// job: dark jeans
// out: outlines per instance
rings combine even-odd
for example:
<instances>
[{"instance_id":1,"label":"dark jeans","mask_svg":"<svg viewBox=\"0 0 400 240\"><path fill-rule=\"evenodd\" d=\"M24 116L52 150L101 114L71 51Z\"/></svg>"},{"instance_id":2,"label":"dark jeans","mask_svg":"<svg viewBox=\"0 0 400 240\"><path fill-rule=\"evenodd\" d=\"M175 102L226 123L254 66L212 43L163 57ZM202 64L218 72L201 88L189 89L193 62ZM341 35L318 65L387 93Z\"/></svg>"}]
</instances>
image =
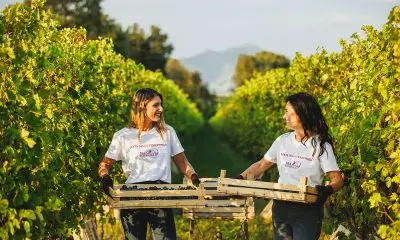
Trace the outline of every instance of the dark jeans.
<instances>
[{"instance_id":1,"label":"dark jeans","mask_svg":"<svg viewBox=\"0 0 400 240\"><path fill-rule=\"evenodd\" d=\"M152 233L154 240L176 240L176 232L174 220L173 213L172 209L121 209L120 216L124 230L125 235L125 239L134 240L146 240L147 224L149 223Z\"/></svg>"},{"instance_id":2,"label":"dark jeans","mask_svg":"<svg viewBox=\"0 0 400 240\"><path fill-rule=\"evenodd\" d=\"M121 209L120 216L124 231L125 235L125 239L130 240L146 240L147 224L149 224L151 229L152 235L154 240L176 240L176 230L174 220L173 210L164 208L162 209L155 209L147 208L145 209ZM140 182L147 184L160 184L165 182L159 181L150 181L146 182Z\"/></svg>"},{"instance_id":3,"label":"dark jeans","mask_svg":"<svg viewBox=\"0 0 400 240\"><path fill-rule=\"evenodd\" d=\"M274 200L272 212L274 239L277 240L318 240L320 235L323 215L323 205L317 204L309 204L290 202Z\"/></svg>"}]
</instances>

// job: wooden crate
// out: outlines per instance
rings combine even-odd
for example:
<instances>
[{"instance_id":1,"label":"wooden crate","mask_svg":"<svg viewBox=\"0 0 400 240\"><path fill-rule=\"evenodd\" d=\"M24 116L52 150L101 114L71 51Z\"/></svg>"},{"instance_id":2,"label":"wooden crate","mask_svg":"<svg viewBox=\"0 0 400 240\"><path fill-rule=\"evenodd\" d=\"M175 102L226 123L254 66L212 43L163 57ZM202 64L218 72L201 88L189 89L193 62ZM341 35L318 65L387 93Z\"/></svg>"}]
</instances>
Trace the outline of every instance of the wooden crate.
<instances>
[{"instance_id":1,"label":"wooden crate","mask_svg":"<svg viewBox=\"0 0 400 240\"><path fill-rule=\"evenodd\" d=\"M248 196L287 201L307 203L312 203L316 202L317 198L317 190L313 187L307 186L307 177L302 177L300 181L300 185L281 184L277 183L257 181L245 180L232 179L223 177L218 177L217 191L221 193L235 195Z\"/></svg>"},{"instance_id":2,"label":"wooden crate","mask_svg":"<svg viewBox=\"0 0 400 240\"><path fill-rule=\"evenodd\" d=\"M113 189L110 188L110 192L113 198L110 203L113 208L124 209L151 208L200 208L205 206L204 195L204 188L200 185L198 189L194 185L179 184L118 184L120 185L115 185Z\"/></svg>"},{"instance_id":3,"label":"wooden crate","mask_svg":"<svg viewBox=\"0 0 400 240\"><path fill-rule=\"evenodd\" d=\"M255 216L253 197L248 197L232 196L228 194L218 192L217 189L218 178L201 178L200 180L202 185L204 186L205 194L205 208L183 208L183 217L191 219L251 219Z\"/></svg>"}]
</instances>

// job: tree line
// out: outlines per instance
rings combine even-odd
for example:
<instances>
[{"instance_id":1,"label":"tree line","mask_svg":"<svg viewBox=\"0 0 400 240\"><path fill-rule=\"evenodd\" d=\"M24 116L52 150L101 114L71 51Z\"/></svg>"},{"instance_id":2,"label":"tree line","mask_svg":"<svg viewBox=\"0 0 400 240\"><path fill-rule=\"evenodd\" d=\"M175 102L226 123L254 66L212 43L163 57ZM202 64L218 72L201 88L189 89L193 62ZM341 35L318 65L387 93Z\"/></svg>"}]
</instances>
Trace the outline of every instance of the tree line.
<instances>
[{"instance_id":1,"label":"tree line","mask_svg":"<svg viewBox=\"0 0 400 240\"><path fill-rule=\"evenodd\" d=\"M45 7L55 13L57 19L60 23L59 29L65 28L82 27L86 29L88 39L97 39L100 37L110 37L113 41L115 51L121 55L145 66L146 69L153 71L160 71L168 78L174 81L189 97L197 106L204 116L211 117L215 110L215 95L209 92L201 77L201 75L198 71L191 72L176 59L171 59L171 54L174 48L172 44L168 42L168 34L164 33L160 27L152 25L148 34L138 23L133 23L124 30L121 25L104 13L101 6L102 0L68 0L64 1L52 0L45 1Z\"/></svg>"},{"instance_id":2,"label":"tree line","mask_svg":"<svg viewBox=\"0 0 400 240\"><path fill-rule=\"evenodd\" d=\"M201 72L188 70L179 60L171 58L171 54L174 50L174 46L168 42L168 34L163 32L161 28L153 25L148 33L136 23L132 23L127 29L123 29L121 25L104 13L101 4L103 0L67 0L63 1L53 0L46 0L45 7L52 10L56 15L57 20L60 22L60 28L65 28L82 27L86 29L88 39L96 39L100 37L109 37L113 39L114 47L115 51L125 57L132 59L136 62L144 65L146 69L154 71L159 70L168 78L174 81L189 97L194 102L206 118L211 117L215 112L217 99L215 95L209 91L201 76ZM260 51L253 56L244 54L240 55L237 61L234 75L232 79L237 87L243 85L246 80L251 78L254 72L265 72L272 69L289 67L290 61L285 56L265 51Z\"/></svg>"}]
</instances>

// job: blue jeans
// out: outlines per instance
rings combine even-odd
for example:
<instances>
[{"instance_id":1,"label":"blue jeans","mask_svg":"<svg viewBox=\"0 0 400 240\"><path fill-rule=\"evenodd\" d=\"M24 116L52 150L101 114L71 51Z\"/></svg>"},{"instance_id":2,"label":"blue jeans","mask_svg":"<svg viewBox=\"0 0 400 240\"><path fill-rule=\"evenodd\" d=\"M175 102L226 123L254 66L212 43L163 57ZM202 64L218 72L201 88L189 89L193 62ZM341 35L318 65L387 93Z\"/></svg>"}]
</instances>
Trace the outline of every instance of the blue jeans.
<instances>
[{"instance_id":1,"label":"blue jeans","mask_svg":"<svg viewBox=\"0 0 400 240\"><path fill-rule=\"evenodd\" d=\"M172 209L121 209L120 215L125 235L125 239L130 240L146 240L147 224L149 223L154 240L176 240L176 232L173 213Z\"/></svg>"},{"instance_id":2,"label":"blue jeans","mask_svg":"<svg viewBox=\"0 0 400 240\"><path fill-rule=\"evenodd\" d=\"M274 200L272 210L272 214L274 238L276 240L318 240L321 232L321 228L323 215L323 205L319 204L310 204L290 202Z\"/></svg>"}]
</instances>

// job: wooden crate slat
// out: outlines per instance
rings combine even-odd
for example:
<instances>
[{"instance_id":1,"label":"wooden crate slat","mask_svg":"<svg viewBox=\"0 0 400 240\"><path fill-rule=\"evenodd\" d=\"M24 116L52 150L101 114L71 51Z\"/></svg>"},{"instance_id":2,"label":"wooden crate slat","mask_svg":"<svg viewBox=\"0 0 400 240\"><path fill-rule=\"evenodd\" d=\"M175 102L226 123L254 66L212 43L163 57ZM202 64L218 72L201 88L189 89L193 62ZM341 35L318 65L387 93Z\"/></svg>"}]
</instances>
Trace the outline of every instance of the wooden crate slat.
<instances>
[{"instance_id":1,"label":"wooden crate slat","mask_svg":"<svg viewBox=\"0 0 400 240\"><path fill-rule=\"evenodd\" d=\"M200 181L203 182L214 182L218 181L218 178L200 178Z\"/></svg>"},{"instance_id":2,"label":"wooden crate slat","mask_svg":"<svg viewBox=\"0 0 400 240\"><path fill-rule=\"evenodd\" d=\"M245 219L249 216L254 218L254 205L253 201L249 201L250 198L243 198L235 197L229 194L218 192L217 188L218 186L218 178L200 178L200 181L204 188L205 207L199 208L183 208L183 217L193 219L214 219L218 218L225 219Z\"/></svg>"},{"instance_id":3,"label":"wooden crate slat","mask_svg":"<svg viewBox=\"0 0 400 240\"><path fill-rule=\"evenodd\" d=\"M315 195L310 195L297 193L287 192L274 191L248 188L232 187L222 185L219 187L219 191L230 194L237 195L251 196L260 197L271 199L286 200L290 201L305 202L312 202L316 200L317 196Z\"/></svg>"},{"instance_id":4,"label":"wooden crate slat","mask_svg":"<svg viewBox=\"0 0 400 240\"><path fill-rule=\"evenodd\" d=\"M114 190L120 189L122 186L131 187L136 187L138 190L143 189L155 188L159 189L166 188L169 190L184 190L179 188L186 188L191 187L194 189L196 188L192 185L182 184L117 184L115 185L114 186Z\"/></svg>"},{"instance_id":5,"label":"wooden crate slat","mask_svg":"<svg viewBox=\"0 0 400 240\"><path fill-rule=\"evenodd\" d=\"M185 218L196 219L249 219L254 218L254 216L252 217L247 215L243 213L195 213L197 214L189 213L183 213L183 217Z\"/></svg>"},{"instance_id":6,"label":"wooden crate slat","mask_svg":"<svg viewBox=\"0 0 400 240\"><path fill-rule=\"evenodd\" d=\"M195 200L128 200L115 202L111 204L114 208L126 209L129 208L199 208L204 207L205 203L204 200L199 200L193 199Z\"/></svg>"},{"instance_id":7,"label":"wooden crate slat","mask_svg":"<svg viewBox=\"0 0 400 240\"><path fill-rule=\"evenodd\" d=\"M148 190L122 191L118 189L112 192L112 196L115 197L155 197L160 196L164 197L171 196L203 196L205 192L198 190Z\"/></svg>"},{"instance_id":8,"label":"wooden crate slat","mask_svg":"<svg viewBox=\"0 0 400 240\"><path fill-rule=\"evenodd\" d=\"M306 202L311 203L315 203L317 201L318 197L317 195L312 195L306 194L305 197Z\"/></svg>"},{"instance_id":9,"label":"wooden crate slat","mask_svg":"<svg viewBox=\"0 0 400 240\"><path fill-rule=\"evenodd\" d=\"M249 219L253 219L255 216L255 209L253 208L248 208L247 211L248 209L247 214L247 218Z\"/></svg>"},{"instance_id":10,"label":"wooden crate slat","mask_svg":"<svg viewBox=\"0 0 400 240\"><path fill-rule=\"evenodd\" d=\"M256 181L242 180L226 178L218 178L218 184L217 188L222 185L228 185L245 187L254 188L267 189L265 190L290 191L299 192L303 190L301 187L295 185L276 183L268 182ZM317 194L317 190L313 187L307 186L306 191L307 193L316 194Z\"/></svg>"},{"instance_id":11,"label":"wooden crate slat","mask_svg":"<svg viewBox=\"0 0 400 240\"><path fill-rule=\"evenodd\" d=\"M246 200L242 199L238 200L205 200L205 203L206 207L211 207L228 206L234 206L238 207L243 206L246 204Z\"/></svg>"},{"instance_id":12,"label":"wooden crate slat","mask_svg":"<svg viewBox=\"0 0 400 240\"><path fill-rule=\"evenodd\" d=\"M114 186L115 188L119 188L125 185L125 186L130 187L135 186L139 188L143 188L156 187L158 188L163 187L173 188L177 189L180 187L190 187L193 185L181 184L167 184L169 183L163 184L153 184L131 183L127 183L125 184L115 184Z\"/></svg>"},{"instance_id":13,"label":"wooden crate slat","mask_svg":"<svg viewBox=\"0 0 400 240\"><path fill-rule=\"evenodd\" d=\"M194 208L190 209L186 208L183 209L183 217L192 219L196 218L197 219L214 219L218 218L227 219L251 219L255 217L254 203L251 197L247 198L234 200L205 200L206 203L204 208Z\"/></svg>"},{"instance_id":14,"label":"wooden crate slat","mask_svg":"<svg viewBox=\"0 0 400 240\"><path fill-rule=\"evenodd\" d=\"M218 182L217 178L216 181L210 182L205 182L201 181L201 182L205 188L216 187L217 187L218 183Z\"/></svg>"},{"instance_id":15,"label":"wooden crate slat","mask_svg":"<svg viewBox=\"0 0 400 240\"><path fill-rule=\"evenodd\" d=\"M228 212L235 213L243 213L243 215L246 211L245 207L217 207L209 208L205 207L207 208L195 208L187 212L200 213L208 213L206 212L213 213L224 213Z\"/></svg>"},{"instance_id":16,"label":"wooden crate slat","mask_svg":"<svg viewBox=\"0 0 400 240\"><path fill-rule=\"evenodd\" d=\"M206 197L211 197L216 196L220 197L221 196L227 196L227 197L231 196L231 195L224 193L218 192L217 188L218 186L218 178L200 178L201 183L203 184Z\"/></svg>"},{"instance_id":17,"label":"wooden crate slat","mask_svg":"<svg viewBox=\"0 0 400 240\"><path fill-rule=\"evenodd\" d=\"M113 187L110 191L114 199L110 201L111 205L115 208L125 209L146 208L200 208L205 206L204 195L204 188L201 186L197 188L191 185L181 184L120 184ZM123 185L127 188L122 191L120 189Z\"/></svg>"},{"instance_id":18,"label":"wooden crate slat","mask_svg":"<svg viewBox=\"0 0 400 240\"><path fill-rule=\"evenodd\" d=\"M231 196L225 193L218 192L218 190L208 190L206 189L204 193L206 196L212 196L210 197L215 196L228 196L226 197Z\"/></svg>"},{"instance_id":19,"label":"wooden crate slat","mask_svg":"<svg viewBox=\"0 0 400 240\"><path fill-rule=\"evenodd\" d=\"M272 191L257 189L246 188L232 187L220 186L220 191L230 194L242 195L247 196L252 196L269 198L276 199L304 200L304 194L285 192L276 191Z\"/></svg>"}]
</instances>

